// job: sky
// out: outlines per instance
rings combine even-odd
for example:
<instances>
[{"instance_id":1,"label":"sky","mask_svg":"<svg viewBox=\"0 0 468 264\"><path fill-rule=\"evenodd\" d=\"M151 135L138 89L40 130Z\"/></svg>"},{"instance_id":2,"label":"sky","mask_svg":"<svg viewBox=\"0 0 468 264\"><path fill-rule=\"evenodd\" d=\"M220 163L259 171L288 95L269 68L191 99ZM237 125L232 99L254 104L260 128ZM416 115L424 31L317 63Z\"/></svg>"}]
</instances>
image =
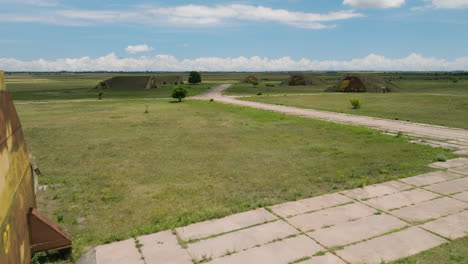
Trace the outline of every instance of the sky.
<instances>
[{"instance_id":1,"label":"sky","mask_svg":"<svg viewBox=\"0 0 468 264\"><path fill-rule=\"evenodd\" d=\"M250 1L174 0L168 1L120 0L0 0L0 69L11 71L185 71L193 70L212 71L376 70L447 71L468 69L468 0L270 0Z\"/></svg>"}]
</instances>

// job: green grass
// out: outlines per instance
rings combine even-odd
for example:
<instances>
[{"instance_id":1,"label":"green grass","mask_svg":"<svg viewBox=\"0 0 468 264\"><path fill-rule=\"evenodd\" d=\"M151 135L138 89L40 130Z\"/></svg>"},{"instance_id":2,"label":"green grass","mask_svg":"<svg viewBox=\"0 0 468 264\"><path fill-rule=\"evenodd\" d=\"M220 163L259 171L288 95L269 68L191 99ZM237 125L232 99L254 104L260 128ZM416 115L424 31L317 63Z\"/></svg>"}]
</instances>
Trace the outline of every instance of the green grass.
<instances>
[{"instance_id":1,"label":"green grass","mask_svg":"<svg viewBox=\"0 0 468 264\"><path fill-rule=\"evenodd\" d=\"M468 235L467 237L461 238L452 242L429 250L410 257L399 260L391 263L394 264L463 264L468 263Z\"/></svg>"},{"instance_id":2,"label":"green grass","mask_svg":"<svg viewBox=\"0 0 468 264\"><path fill-rule=\"evenodd\" d=\"M105 74L68 74L64 75L56 74L42 74L24 75L15 74L13 75L7 75L7 89L11 91L15 101L26 100L30 101L53 100L95 99L97 99L99 90L93 89L100 81L108 79L115 75ZM171 98L172 89L173 85L165 85L154 89L146 90L145 89L130 91L120 90L104 89L103 99L108 99L167 98ZM189 93L188 96L196 95L203 92L216 85L216 83L207 82L194 85L186 84ZM162 79L167 78L166 75L161 75ZM142 74L135 74L132 76L139 76Z\"/></svg>"},{"instance_id":3,"label":"green grass","mask_svg":"<svg viewBox=\"0 0 468 264\"><path fill-rule=\"evenodd\" d=\"M288 105L292 106L322 110L378 117L390 119L407 120L412 122L416 122L462 128L468 128L468 88L468 82L461 82L455 85L451 83L441 82L437 85L419 84L428 88L423 92L417 82L410 83L406 82L407 87L402 85L401 92L395 93L380 94L370 93L319 93L310 95L286 96L269 96L242 98L246 100L274 104ZM350 102L350 98L357 98L361 100L363 104L360 109L352 109Z\"/></svg>"},{"instance_id":4,"label":"green grass","mask_svg":"<svg viewBox=\"0 0 468 264\"><path fill-rule=\"evenodd\" d=\"M260 207L413 175L430 171L426 165L434 160L438 154L453 157L448 151L410 143L404 138L390 137L369 129L322 122L257 110L215 103L192 101L177 103L159 100L142 102L137 101L64 103L48 104L22 104L17 106L29 148L37 160L43 174L39 183L49 185L49 189L38 196L39 208L71 233L74 239L75 257L82 253L87 247L139 235L165 230ZM84 223L78 224L76 218L85 217ZM146 104L149 108L149 114L144 114Z\"/></svg>"}]
</instances>

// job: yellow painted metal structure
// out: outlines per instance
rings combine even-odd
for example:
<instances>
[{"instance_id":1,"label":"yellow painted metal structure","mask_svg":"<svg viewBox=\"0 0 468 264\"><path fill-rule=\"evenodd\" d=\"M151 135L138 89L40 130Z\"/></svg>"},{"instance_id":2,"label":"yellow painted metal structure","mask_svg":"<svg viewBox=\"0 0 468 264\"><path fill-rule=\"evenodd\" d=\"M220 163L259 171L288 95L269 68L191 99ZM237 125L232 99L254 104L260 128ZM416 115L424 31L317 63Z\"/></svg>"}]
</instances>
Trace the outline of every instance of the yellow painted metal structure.
<instances>
[{"instance_id":1,"label":"yellow painted metal structure","mask_svg":"<svg viewBox=\"0 0 468 264\"><path fill-rule=\"evenodd\" d=\"M30 241L30 234L28 224L28 209L36 207L35 194L35 181L24 139L20 122L11 97L11 94L6 90L4 73L0 70L0 264L17 264L30 263L31 258Z\"/></svg>"}]
</instances>

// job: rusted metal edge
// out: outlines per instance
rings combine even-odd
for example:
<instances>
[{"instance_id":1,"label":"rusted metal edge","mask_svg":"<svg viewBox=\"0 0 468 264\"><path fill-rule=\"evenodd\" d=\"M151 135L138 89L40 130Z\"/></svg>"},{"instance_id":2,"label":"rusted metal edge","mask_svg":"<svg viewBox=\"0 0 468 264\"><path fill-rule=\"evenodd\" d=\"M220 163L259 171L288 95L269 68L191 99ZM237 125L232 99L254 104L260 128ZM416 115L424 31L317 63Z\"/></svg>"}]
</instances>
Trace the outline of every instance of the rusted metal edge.
<instances>
[{"instance_id":1,"label":"rusted metal edge","mask_svg":"<svg viewBox=\"0 0 468 264\"><path fill-rule=\"evenodd\" d=\"M28 220L29 230L31 245L31 252L34 253L50 250L58 250L70 248L72 247L72 239L70 235L60 227L45 216L36 209L31 207L28 214Z\"/></svg>"}]
</instances>

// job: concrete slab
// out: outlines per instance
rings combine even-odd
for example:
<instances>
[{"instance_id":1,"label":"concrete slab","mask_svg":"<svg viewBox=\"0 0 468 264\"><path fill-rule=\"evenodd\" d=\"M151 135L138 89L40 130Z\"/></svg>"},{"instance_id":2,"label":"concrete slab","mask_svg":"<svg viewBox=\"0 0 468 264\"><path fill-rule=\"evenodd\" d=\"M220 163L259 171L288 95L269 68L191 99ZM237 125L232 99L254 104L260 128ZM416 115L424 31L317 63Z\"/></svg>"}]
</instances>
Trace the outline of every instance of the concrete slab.
<instances>
[{"instance_id":1,"label":"concrete slab","mask_svg":"<svg viewBox=\"0 0 468 264\"><path fill-rule=\"evenodd\" d=\"M190 225L185 227L177 228L176 231L179 236L182 240L188 241L192 239L198 239L232 231L248 227L254 225L277 219L277 217L266 210L261 208L255 210L237 214L218 219L203 222Z\"/></svg>"},{"instance_id":2,"label":"concrete slab","mask_svg":"<svg viewBox=\"0 0 468 264\"><path fill-rule=\"evenodd\" d=\"M328 228L309 233L309 236L313 238L321 244L329 248L340 246L342 246L380 235L393 230L407 226L406 223L392 216L385 214L380 215L374 215L359 219L359 220L344 223Z\"/></svg>"},{"instance_id":3,"label":"concrete slab","mask_svg":"<svg viewBox=\"0 0 468 264\"><path fill-rule=\"evenodd\" d=\"M387 262L406 257L437 246L448 241L421 229L417 227L413 227L402 231L379 237L360 243L347 247L342 250L337 251L336 254L352 264L360 264L364 263L369 264L379 264L384 261Z\"/></svg>"},{"instance_id":4,"label":"concrete slab","mask_svg":"<svg viewBox=\"0 0 468 264\"><path fill-rule=\"evenodd\" d=\"M297 228L303 231L307 231L316 230L322 228L326 226L334 225L352 220L357 219L371 215L378 211L376 210L364 205L358 203L355 203L331 208L307 214L300 215L287 219L288 222Z\"/></svg>"},{"instance_id":5,"label":"concrete slab","mask_svg":"<svg viewBox=\"0 0 468 264\"><path fill-rule=\"evenodd\" d=\"M455 173L463 175L468 176L468 166L462 166L458 167L449 169L449 172Z\"/></svg>"},{"instance_id":6,"label":"concrete slab","mask_svg":"<svg viewBox=\"0 0 468 264\"><path fill-rule=\"evenodd\" d=\"M144 256L146 264L166 263L169 264L193 264L192 260L188 252L179 245L176 236L170 231L161 232L149 235L143 236L137 238L143 246L141 248L142 255Z\"/></svg>"},{"instance_id":7,"label":"concrete slab","mask_svg":"<svg viewBox=\"0 0 468 264\"><path fill-rule=\"evenodd\" d=\"M419 187L424 185L428 185L442 182L462 177L460 175L444 171L435 171L437 172L433 172L425 174L407 178L401 179L399 181L412 185Z\"/></svg>"},{"instance_id":8,"label":"concrete slab","mask_svg":"<svg viewBox=\"0 0 468 264\"><path fill-rule=\"evenodd\" d=\"M385 183L377 184L355 189L342 192L345 195L355 199L365 199L382 196L398 192L412 188L412 186L396 181L393 181Z\"/></svg>"},{"instance_id":9,"label":"concrete slab","mask_svg":"<svg viewBox=\"0 0 468 264\"><path fill-rule=\"evenodd\" d=\"M459 193L451 196L454 198L459 200L464 201L468 203L468 191L464 191L466 192Z\"/></svg>"},{"instance_id":10,"label":"concrete slab","mask_svg":"<svg viewBox=\"0 0 468 264\"><path fill-rule=\"evenodd\" d=\"M288 263L307 256L311 256L317 252L324 250L323 248L311 239L303 235L293 238L287 239L277 242L254 248L221 258L216 259L208 263L213 264L236 264L257 263L280 264Z\"/></svg>"},{"instance_id":11,"label":"concrete slab","mask_svg":"<svg viewBox=\"0 0 468 264\"><path fill-rule=\"evenodd\" d=\"M240 251L270 242L276 239L284 238L290 235L298 234L299 232L284 221L281 220L274 222L234 232L217 237L199 241L188 246L188 250L193 259L201 260L203 256L216 258L225 255L229 252L236 252Z\"/></svg>"},{"instance_id":12,"label":"concrete slab","mask_svg":"<svg viewBox=\"0 0 468 264\"><path fill-rule=\"evenodd\" d=\"M428 165L431 167L436 168L452 168L461 166L466 165L468 165L468 159L466 158L458 158L454 159L448 160L445 162L436 162Z\"/></svg>"},{"instance_id":13,"label":"concrete slab","mask_svg":"<svg viewBox=\"0 0 468 264\"><path fill-rule=\"evenodd\" d=\"M299 263L301 264L344 264L346 263L336 256L330 253L326 253L325 255L321 256L316 256L306 261L302 262Z\"/></svg>"},{"instance_id":14,"label":"concrete slab","mask_svg":"<svg viewBox=\"0 0 468 264\"><path fill-rule=\"evenodd\" d=\"M353 201L352 200L338 193L328 194L320 196L302 200L280 204L271 207L272 211L277 214L283 217L295 216L296 215L331 207L346 203Z\"/></svg>"},{"instance_id":15,"label":"concrete slab","mask_svg":"<svg viewBox=\"0 0 468 264\"><path fill-rule=\"evenodd\" d=\"M404 206L407 206L436 198L439 195L432 192L421 189L412 189L414 190L405 191L375 198L368 200L362 202L378 209L386 211L393 209L400 208Z\"/></svg>"},{"instance_id":16,"label":"concrete slab","mask_svg":"<svg viewBox=\"0 0 468 264\"><path fill-rule=\"evenodd\" d=\"M454 154L461 155L468 155L468 149L463 149L459 150L455 152L454 153Z\"/></svg>"},{"instance_id":17,"label":"concrete slab","mask_svg":"<svg viewBox=\"0 0 468 264\"><path fill-rule=\"evenodd\" d=\"M416 222L428 220L437 218L456 213L468 207L468 203L466 203L447 197L442 198L424 202L414 205L406 207L396 210L390 212L390 214L410 222Z\"/></svg>"},{"instance_id":18,"label":"concrete slab","mask_svg":"<svg viewBox=\"0 0 468 264\"><path fill-rule=\"evenodd\" d=\"M455 193L462 192L468 190L468 177L464 177L466 178L462 178L444 182L424 187L424 189L443 194L447 195Z\"/></svg>"},{"instance_id":19,"label":"concrete slab","mask_svg":"<svg viewBox=\"0 0 468 264\"><path fill-rule=\"evenodd\" d=\"M464 211L459 213L442 218L425 224L420 227L429 230L442 236L451 239L455 239L463 237L468 235L468 211Z\"/></svg>"},{"instance_id":20,"label":"concrete slab","mask_svg":"<svg viewBox=\"0 0 468 264\"><path fill-rule=\"evenodd\" d=\"M135 241L134 239L126 240L109 244L96 247L96 263L101 264L126 264L131 263L140 264L144 264L144 262L141 255L136 247Z\"/></svg>"}]
</instances>

